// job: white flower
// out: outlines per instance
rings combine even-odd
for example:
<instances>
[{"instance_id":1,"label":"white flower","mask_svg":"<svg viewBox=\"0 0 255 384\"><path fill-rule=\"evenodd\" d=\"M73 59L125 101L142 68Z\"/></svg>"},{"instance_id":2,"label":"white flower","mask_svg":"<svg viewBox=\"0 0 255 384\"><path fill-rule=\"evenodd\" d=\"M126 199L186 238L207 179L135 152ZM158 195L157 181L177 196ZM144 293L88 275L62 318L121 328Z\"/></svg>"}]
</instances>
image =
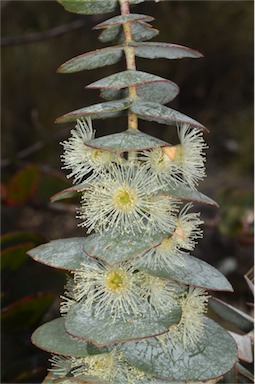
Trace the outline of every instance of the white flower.
<instances>
[{"instance_id":1,"label":"white flower","mask_svg":"<svg viewBox=\"0 0 255 384\"><path fill-rule=\"evenodd\" d=\"M203 231L198 226L204 223L199 217L201 213L194 213L192 212L188 213L188 211L192 206L192 202L184 206L180 212L178 217L176 218L175 229L172 234L171 240L178 248L182 248L190 251L194 249L196 242L195 240L203 237Z\"/></svg>"},{"instance_id":2,"label":"white flower","mask_svg":"<svg viewBox=\"0 0 255 384\"><path fill-rule=\"evenodd\" d=\"M181 286L177 283L173 283L165 279L150 275L146 273L140 273L141 285L143 289L143 293L146 300L155 308L156 312L160 312L169 313L174 307L179 306L179 300L178 300L180 293L184 291Z\"/></svg>"},{"instance_id":3,"label":"white flower","mask_svg":"<svg viewBox=\"0 0 255 384\"><path fill-rule=\"evenodd\" d=\"M172 161L170 157L166 153L170 154L173 148L175 154L175 147L159 147L148 151L144 151L140 154L139 158L143 163L145 168L153 173L158 179L160 183L169 182L175 182L178 177L179 170L174 161Z\"/></svg>"},{"instance_id":4,"label":"white flower","mask_svg":"<svg viewBox=\"0 0 255 384\"><path fill-rule=\"evenodd\" d=\"M74 183L80 183L88 174L93 173L97 174L108 167L113 161L120 161L120 157L118 154L109 151L91 148L88 145L91 140L95 138L95 133L92 127L91 119L82 119L77 121L75 129L71 130L71 138L63 142L64 152L60 159L65 163L63 169L70 169L71 173L67 177L74 177Z\"/></svg>"},{"instance_id":5,"label":"white flower","mask_svg":"<svg viewBox=\"0 0 255 384\"><path fill-rule=\"evenodd\" d=\"M134 273L135 271L132 266L122 263L115 267L106 267L98 263L98 265L82 265L82 270L74 272L74 282L75 286L73 291L76 299L78 301L82 300L82 305L89 310L93 310L95 316L103 316L110 313L114 320L117 318L122 318L125 322L126 318L126 314L137 314L142 313L143 307L146 303L142 298L142 291L139 285L139 273Z\"/></svg>"},{"instance_id":6,"label":"white flower","mask_svg":"<svg viewBox=\"0 0 255 384\"><path fill-rule=\"evenodd\" d=\"M192 206L191 202L183 207L179 214L179 216L175 218L175 227L170 236L166 238L157 246L137 256L135 260L135 264L139 269L139 266L146 266L153 269L172 269L172 266L181 267L185 266L185 258L188 254L182 251L182 249L190 251L194 249L196 242L195 240L202 237L203 233L199 226L202 222L199 218L200 213L189 213L187 212Z\"/></svg>"},{"instance_id":7,"label":"white flower","mask_svg":"<svg viewBox=\"0 0 255 384\"><path fill-rule=\"evenodd\" d=\"M204 314L206 313L209 296L204 289L190 286L188 291L183 296L180 302L182 309L182 316L180 322L176 325L170 328L169 332L164 335L177 343L181 343L185 349L191 348L199 344L199 340L200 340L204 333Z\"/></svg>"},{"instance_id":8,"label":"white flower","mask_svg":"<svg viewBox=\"0 0 255 384\"><path fill-rule=\"evenodd\" d=\"M67 356L57 355L53 355L51 359L49 359L49 363L50 361L52 365L52 368L48 369L52 373L54 377L64 377L71 372L72 368L72 358Z\"/></svg>"},{"instance_id":9,"label":"white flower","mask_svg":"<svg viewBox=\"0 0 255 384\"><path fill-rule=\"evenodd\" d=\"M62 296L61 294L60 298L64 300L60 303L60 314L63 316L65 316L68 312L72 305L76 303L76 298L74 292L74 283L73 279L69 276L67 276L67 282L65 286L65 293L64 291L65 296Z\"/></svg>"},{"instance_id":10,"label":"white flower","mask_svg":"<svg viewBox=\"0 0 255 384\"><path fill-rule=\"evenodd\" d=\"M150 379L150 376L134 367L129 364L123 357L122 353L115 348L111 352L81 357L67 357L54 355L50 361L52 362L52 367L49 371L53 373L54 377L64 377L68 374L69 377L74 377L84 379L88 378L90 382L93 380L97 380L109 383L119 382L124 383L136 383L140 380L145 378Z\"/></svg>"},{"instance_id":11,"label":"white flower","mask_svg":"<svg viewBox=\"0 0 255 384\"><path fill-rule=\"evenodd\" d=\"M147 175L142 166L139 170L133 163L131 166L112 166L110 172L97 178L96 183L93 188L85 190L82 197L82 205L79 211L82 222L81 226L86 226L91 231L93 229L98 232L106 231L110 229L123 233L151 233L161 231L165 231L169 232L173 228L174 216L176 209L177 200L167 195L158 195L160 187L155 178L155 177Z\"/></svg>"},{"instance_id":12,"label":"white flower","mask_svg":"<svg viewBox=\"0 0 255 384\"><path fill-rule=\"evenodd\" d=\"M166 152L168 156L175 164L178 169L180 175L179 179L187 183L191 188L195 189L195 187L198 183L198 181L203 180L206 175L205 172L205 168L204 164L206 160L204 154L204 150L207 146L204 141L202 132L200 129L192 127L192 128L187 124L183 124L178 127L178 135L180 140L180 144L174 147L170 147L169 152Z\"/></svg>"}]
</instances>

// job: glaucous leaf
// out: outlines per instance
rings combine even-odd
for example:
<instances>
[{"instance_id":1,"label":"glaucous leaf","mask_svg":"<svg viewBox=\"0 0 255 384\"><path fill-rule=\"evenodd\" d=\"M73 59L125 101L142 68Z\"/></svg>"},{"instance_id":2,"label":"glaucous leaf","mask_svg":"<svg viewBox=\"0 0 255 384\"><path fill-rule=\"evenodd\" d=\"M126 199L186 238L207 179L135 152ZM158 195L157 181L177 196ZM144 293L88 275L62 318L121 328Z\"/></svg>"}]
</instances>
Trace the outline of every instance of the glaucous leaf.
<instances>
[{"instance_id":1,"label":"glaucous leaf","mask_svg":"<svg viewBox=\"0 0 255 384\"><path fill-rule=\"evenodd\" d=\"M254 321L252 317L248 315L234 307L224 302L217 298L212 298L209 302L210 307L222 318L227 321L234 325L240 329L245 332L248 332L252 330L254 326Z\"/></svg>"},{"instance_id":2,"label":"glaucous leaf","mask_svg":"<svg viewBox=\"0 0 255 384\"><path fill-rule=\"evenodd\" d=\"M66 10L73 13L82 14L87 14L87 15L107 13L115 11L117 9L118 1L119 0L63 0L57 0ZM131 4L138 4L143 2L145 0L129 0L130 5Z\"/></svg>"},{"instance_id":3,"label":"glaucous leaf","mask_svg":"<svg viewBox=\"0 0 255 384\"><path fill-rule=\"evenodd\" d=\"M206 262L202 260L196 258L190 255L182 255L181 261L183 265L170 264L165 266L165 268L159 267L161 266L150 265L146 260L146 252L143 256L138 256L137 261L137 265L139 269L153 275L180 283L204 288L208 290L223 291L234 291L231 285L227 279L222 273L212 266Z\"/></svg>"},{"instance_id":4,"label":"glaucous leaf","mask_svg":"<svg viewBox=\"0 0 255 384\"><path fill-rule=\"evenodd\" d=\"M155 121L162 124L173 125L180 123L184 123L205 130L207 130L203 125L191 118L175 110L157 103L146 101L136 100L131 103L130 109L133 113L137 114L140 119L151 121Z\"/></svg>"},{"instance_id":5,"label":"glaucous leaf","mask_svg":"<svg viewBox=\"0 0 255 384\"><path fill-rule=\"evenodd\" d=\"M127 99L122 99L124 100L113 101L102 103L96 104L70 112L56 119L54 123L63 123L75 121L80 118L90 117L93 119L103 119L109 117L115 117L119 115L119 112L128 108L131 102Z\"/></svg>"},{"instance_id":6,"label":"glaucous leaf","mask_svg":"<svg viewBox=\"0 0 255 384\"><path fill-rule=\"evenodd\" d=\"M172 325L178 322L181 316L181 310L178 308L173 309L170 314L158 314L151 308L149 309L141 315L125 315L125 321L121 318L117 318L114 322L111 315L106 311L98 317L94 316L93 310L84 307L79 303L72 306L66 316L65 325L66 331L73 336L93 343L99 347L105 346L114 343L119 343L123 341L139 339L163 333Z\"/></svg>"},{"instance_id":7,"label":"glaucous leaf","mask_svg":"<svg viewBox=\"0 0 255 384\"><path fill-rule=\"evenodd\" d=\"M88 85L86 88L91 89L104 88L108 88L119 89L135 85L142 85L154 82L162 82L168 85L169 92L171 86L171 92L175 97L179 92L179 87L174 83L168 80L158 76L144 72L131 70L126 70L106 77Z\"/></svg>"},{"instance_id":8,"label":"glaucous leaf","mask_svg":"<svg viewBox=\"0 0 255 384\"><path fill-rule=\"evenodd\" d=\"M166 194L175 197L179 198L183 200L191 201L196 203L212 205L213 206L218 207L218 204L213 200L200 192L189 187L182 183L175 181L175 183L167 184L165 184L161 191L162 191L162 194Z\"/></svg>"},{"instance_id":9,"label":"glaucous leaf","mask_svg":"<svg viewBox=\"0 0 255 384\"><path fill-rule=\"evenodd\" d=\"M48 352L55 354L59 354L69 356L80 357L84 357L90 355L94 355L107 352L111 349L108 347L98 348L94 345L70 336L66 331L64 325L65 317L60 317L44 324L37 328L32 335L31 341L38 347Z\"/></svg>"},{"instance_id":10,"label":"glaucous leaf","mask_svg":"<svg viewBox=\"0 0 255 384\"><path fill-rule=\"evenodd\" d=\"M152 136L146 134L138 130L126 130L126 131L109 135L104 136L91 140L89 146L93 148L101 149L120 152L137 151L154 148L156 147L170 145L166 142Z\"/></svg>"},{"instance_id":11,"label":"glaucous leaf","mask_svg":"<svg viewBox=\"0 0 255 384\"><path fill-rule=\"evenodd\" d=\"M169 81L161 80L155 80L142 85L136 85L137 89L137 94L140 99L149 100L147 101L157 102L161 104L165 104L171 101L176 97L179 92L178 87L173 83ZM117 90L119 89L106 88L101 90L101 94L100 95L104 98L108 100L114 100L123 98L128 97L128 88Z\"/></svg>"},{"instance_id":12,"label":"glaucous leaf","mask_svg":"<svg viewBox=\"0 0 255 384\"><path fill-rule=\"evenodd\" d=\"M82 261L88 264L92 264L96 262L93 259L86 256L84 249L87 239L86 237L77 238L71 238L54 240L46 244L42 244L35 248L28 251L28 255L34 259L34 260L49 266L66 270L80 270Z\"/></svg>"},{"instance_id":13,"label":"glaucous leaf","mask_svg":"<svg viewBox=\"0 0 255 384\"><path fill-rule=\"evenodd\" d=\"M134 235L130 234L126 234L110 233L106 232L101 234L93 234L87 237L84 243L83 249L89 256L96 257L110 264L118 263L128 259L138 254L159 244L166 237L170 235L168 234L159 233L149 236L138 237Z\"/></svg>"},{"instance_id":14,"label":"glaucous leaf","mask_svg":"<svg viewBox=\"0 0 255 384\"><path fill-rule=\"evenodd\" d=\"M237 350L235 342L231 336L221 327L212 320L205 318L205 332L201 336L199 344L191 349L186 349L181 345L168 339L163 348L161 342L156 338L149 338L138 341L132 341L122 344L120 348L128 362L137 368L164 379L186 381L200 381L209 380L223 375L230 370L237 361Z\"/></svg>"},{"instance_id":15,"label":"glaucous leaf","mask_svg":"<svg viewBox=\"0 0 255 384\"><path fill-rule=\"evenodd\" d=\"M75 57L62 64L57 71L59 73L67 73L80 72L78 71L93 69L117 63L122 58L123 54L123 47L115 46L116 47L111 47L100 49L83 54Z\"/></svg>"},{"instance_id":16,"label":"glaucous leaf","mask_svg":"<svg viewBox=\"0 0 255 384\"><path fill-rule=\"evenodd\" d=\"M149 40L158 35L159 31L158 30L153 28L148 24L142 21L132 22L131 27L132 39L137 42L141 41L145 41ZM106 43L106 42L115 41L119 43L125 42L125 38L123 30L120 25L114 25L116 26L109 27L102 31L100 35L99 36L99 40Z\"/></svg>"},{"instance_id":17,"label":"glaucous leaf","mask_svg":"<svg viewBox=\"0 0 255 384\"><path fill-rule=\"evenodd\" d=\"M112 26L119 25L121 25L120 26L128 21L130 23L136 22L139 21L144 21L149 22L154 20L154 17L147 15L142 14L138 14L132 13L133 14L128 14L115 16L107 20L100 23L93 27L93 29L104 29Z\"/></svg>"},{"instance_id":18,"label":"glaucous leaf","mask_svg":"<svg viewBox=\"0 0 255 384\"><path fill-rule=\"evenodd\" d=\"M94 14L99 14L112 12L116 10L118 2L117 0L103 0L105 1L97 0L56 0L68 11L74 13L81 14L85 14L89 15Z\"/></svg>"},{"instance_id":19,"label":"glaucous leaf","mask_svg":"<svg viewBox=\"0 0 255 384\"><path fill-rule=\"evenodd\" d=\"M197 51L184 46L169 43L153 42L148 42L144 43L135 43L129 44L135 48L135 55L139 57L152 59L159 58L174 59L178 59L186 57L193 58L200 58L204 56L201 53Z\"/></svg>"},{"instance_id":20,"label":"glaucous leaf","mask_svg":"<svg viewBox=\"0 0 255 384\"><path fill-rule=\"evenodd\" d=\"M80 184L78 184L71 187L63 190L53 195L50 200L51 200L52 203L63 199L77 197L77 194L85 189L90 187L90 184L84 183Z\"/></svg>"}]
</instances>

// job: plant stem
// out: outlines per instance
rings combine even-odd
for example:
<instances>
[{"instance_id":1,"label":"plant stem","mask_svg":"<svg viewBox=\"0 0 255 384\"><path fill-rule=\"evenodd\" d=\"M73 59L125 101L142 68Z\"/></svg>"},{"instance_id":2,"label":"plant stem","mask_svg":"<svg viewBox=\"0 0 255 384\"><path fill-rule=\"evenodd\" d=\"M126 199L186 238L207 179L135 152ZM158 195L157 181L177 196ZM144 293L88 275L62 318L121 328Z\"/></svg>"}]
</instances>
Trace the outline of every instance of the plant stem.
<instances>
[{"instance_id":1,"label":"plant stem","mask_svg":"<svg viewBox=\"0 0 255 384\"><path fill-rule=\"evenodd\" d=\"M128 45L129 43L133 42L132 35L131 26L131 22L127 22L123 24L123 28L125 39L124 44L125 42L126 46L124 50L125 53L127 69L130 70L136 70L135 55L134 48ZM128 129L133 130L137 130L138 128L138 119L137 115L129 110L128 113ZM129 4L129 0L119 0L119 2L121 10L121 14L123 15L130 14ZM129 96L130 100L134 100L137 96L137 91L136 86L129 86L128 88L129 92Z\"/></svg>"}]
</instances>

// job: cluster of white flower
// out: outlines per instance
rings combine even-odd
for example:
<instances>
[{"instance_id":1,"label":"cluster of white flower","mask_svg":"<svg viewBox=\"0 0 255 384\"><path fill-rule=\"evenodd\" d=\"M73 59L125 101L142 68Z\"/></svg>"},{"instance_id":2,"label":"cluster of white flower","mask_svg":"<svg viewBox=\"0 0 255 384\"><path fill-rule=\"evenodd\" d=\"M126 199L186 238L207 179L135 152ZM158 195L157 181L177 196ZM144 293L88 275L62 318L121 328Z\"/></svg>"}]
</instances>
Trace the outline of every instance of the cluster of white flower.
<instances>
[{"instance_id":1,"label":"cluster of white flower","mask_svg":"<svg viewBox=\"0 0 255 384\"><path fill-rule=\"evenodd\" d=\"M64 150L62 157L64 164L64 169L72 169L68 177L74 177L74 183L83 181L86 176L90 186L83 193L81 206L78 217L82 220L80 225L87 227L89 232L93 230L100 232L114 230L123 233L152 233L156 231L162 231L171 232L175 226L189 228L188 221L198 221L196 213L191 219L191 214L187 215L183 214L179 217L180 224L177 223L175 212L180 201L164 193L164 185L173 183L177 180L185 182L192 188L205 176L204 162L205 160L203 151L206 146L203 141L202 132L196 128L191 128L185 124L178 128L180 143L174 147L162 147L137 153L136 158L129 161L124 159L120 153L90 147L89 143L95 137L90 120L78 120L75 129L71 131L72 138L63 142ZM181 234L176 229L174 237L184 238L183 242L187 248L188 237L185 233ZM191 229L190 245L193 243Z\"/></svg>"},{"instance_id":2,"label":"cluster of white flower","mask_svg":"<svg viewBox=\"0 0 255 384\"><path fill-rule=\"evenodd\" d=\"M74 357L53 355L50 361L52 364L52 368L48 371L51 371L54 377L66 376L79 378L84 380L88 379L90 382L95 380L110 383L114 383L114 382L135 384L139 379L150 379L150 376L130 365L123 357L121 351L120 353L115 347L111 352L81 357Z\"/></svg>"},{"instance_id":3,"label":"cluster of white flower","mask_svg":"<svg viewBox=\"0 0 255 384\"><path fill-rule=\"evenodd\" d=\"M80 269L72 272L74 278L69 278L60 308L61 313L64 317L75 304L79 303L83 308L99 318L112 316L112 321L119 319L125 322L129 315L140 316L151 311L157 315L168 313L177 308L181 309L182 313L179 323L172 326L166 333L157 337L164 347L169 340L179 343L186 349L198 344L204 329L203 316L206 311L208 296L203 289L189 286L153 275L153 268L165 270L171 267L182 268L185 264L185 259L194 248L197 240L202 237L201 222L198 213L193 213L191 202L181 207L182 201L172 196L166 192L168 185L175 189L179 181L194 189L198 181L205 177L204 156L205 144L200 130L185 124L178 126L179 145L173 146L165 146L139 152L130 152L126 159L123 153L94 148L90 143L95 137L90 120L78 120L76 127L71 131L72 137L62 143L64 150L62 158L65 169L72 170L68 177L74 177L74 183L86 181L82 194L78 216L81 220L80 226L86 227L88 232L109 233L109 242L111 234L148 236L161 233L165 237L158 246L154 246L126 261L111 265L92 257L94 261L87 264L81 264ZM95 377L104 381L136 382L133 378L144 379L144 374L127 364L115 347L112 352L80 358L55 356L52 359L52 371L56 376L69 375L85 379ZM146 266L152 272L146 273Z\"/></svg>"},{"instance_id":4,"label":"cluster of white flower","mask_svg":"<svg viewBox=\"0 0 255 384\"><path fill-rule=\"evenodd\" d=\"M92 311L95 317L105 317L112 316L113 321L120 318L125 322L128 315L140 316L152 310L155 312L169 313L175 307L180 307L180 300L184 291L186 291L186 286L169 282L168 280L159 278L137 270L130 263L126 262L111 267L98 263L91 265L82 264L80 270L73 272L74 276L73 280L68 280L66 287L65 296L62 295L61 312L64 316L76 302L81 302L85 310Z\"/></svg>"}]
</instances>

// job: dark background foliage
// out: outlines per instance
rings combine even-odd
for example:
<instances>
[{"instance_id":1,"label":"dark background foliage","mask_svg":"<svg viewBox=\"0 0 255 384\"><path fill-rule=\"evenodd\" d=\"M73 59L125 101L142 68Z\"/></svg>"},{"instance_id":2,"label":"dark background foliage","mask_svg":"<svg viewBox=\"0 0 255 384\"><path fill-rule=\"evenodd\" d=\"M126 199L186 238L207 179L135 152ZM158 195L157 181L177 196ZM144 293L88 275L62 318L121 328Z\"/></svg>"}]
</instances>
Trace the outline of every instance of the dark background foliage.
<instances>
[{"instance_id":1,"label":"dark background foliage","mask_svg":"<svg viewBox=\"0 0 255 384\"><path fill-rule=\"evenodd\" d=\"M27 249L52 239L84 235L84 230L77 227L75 216L75 203L49 205L49 196L71 184L65 178L59 157L62 149L58 142L67 138L72 124L54 125L54 120L62 114L100 101L98 92L83 90L86 85L109 74L123 70L125 66L124 61L115 65L87 72L65 75L56 74L56 68L66 60L88 51L105 46L97 40L98 32L90 30L94 25L114 15L83 16L67 13L56 1L2 1L2 231L4 235L2 263L3 275L2 285L3 307L3 382L39 382L45 374L47 355L30 345L30 333L41 323L59 315L57 295L63 291L64 274L36 264L25 255ZM205 235L193 254L214 265L227 275L234 287L236 293L221 295L225 300L250 314L252 308L246 303L252 300L243 276L252 265L252 252L253 124L253 1L163 1L159 3L148 1L134 7L133 12L155 16L153 24L161 33L153 40L181 44L202 52L206 58L197 60L187 59L169 61L162 59L153 60L137 59L137 68L170 79L180 85L181 93L170 106L197 120L209 128L210 132L206 137L208 145L207 177L199 189L222 204L220 210L202 207ZM175 128L141 120L140 126L143 131L172 143L176 142ZM98 135L122 131L127 126L125 117L116 119L97 120L93 123ZM66 33L54 37L55 28L66 24ZM73 29L73 21L84 20L84 28ZM47 36L42 35L42 31L50 31ZM40 40L31 42L31 38Z\"/></svg>"}]
</instances>

